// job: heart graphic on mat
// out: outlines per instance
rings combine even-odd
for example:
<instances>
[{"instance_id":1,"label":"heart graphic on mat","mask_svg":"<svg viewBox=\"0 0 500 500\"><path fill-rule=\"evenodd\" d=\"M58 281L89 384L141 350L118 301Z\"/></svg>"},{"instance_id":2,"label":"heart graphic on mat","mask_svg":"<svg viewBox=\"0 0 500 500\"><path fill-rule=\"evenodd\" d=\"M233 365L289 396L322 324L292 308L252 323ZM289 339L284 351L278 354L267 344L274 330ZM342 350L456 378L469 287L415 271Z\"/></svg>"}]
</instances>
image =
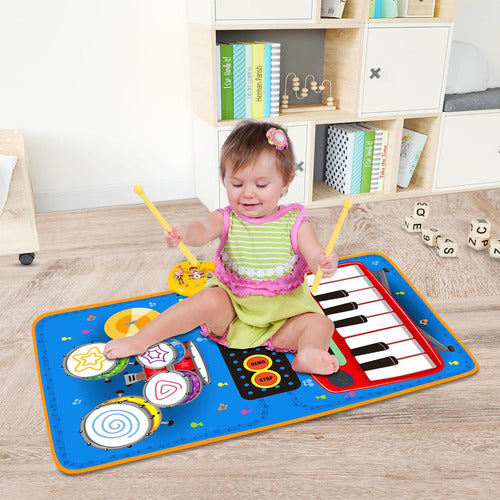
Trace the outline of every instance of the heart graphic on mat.
<instances>
[{"instance_id":1,"label":"heart graphic on mat","mask_svg":"<svg viewBox=\"0 0 500 500\"><path fill-rule=\"evenodd\" d=\"M157 400L163 400L168 398L174 394L178 391L182 389L182 385L180 383L172 381L159 380L155 386L155 396Z\"/></svg>"}]
</instances>

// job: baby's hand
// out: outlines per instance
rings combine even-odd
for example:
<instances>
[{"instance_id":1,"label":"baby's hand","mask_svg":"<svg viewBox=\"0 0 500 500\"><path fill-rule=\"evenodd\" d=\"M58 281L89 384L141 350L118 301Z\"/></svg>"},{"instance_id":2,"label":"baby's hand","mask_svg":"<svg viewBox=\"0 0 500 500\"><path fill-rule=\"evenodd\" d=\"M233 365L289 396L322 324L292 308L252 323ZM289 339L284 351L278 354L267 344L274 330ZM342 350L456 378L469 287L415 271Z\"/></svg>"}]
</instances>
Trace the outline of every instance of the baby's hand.
<instances>
[{"instance_id":1,"label":"baby's hand","mask_svg":"<svg viewBox=\"0 0 500 500\"><path fill-rule=\"evenodd\" d=\"M177 247L177 245L181 242L185 235L185 230L184 226L180 225L171 225L172 231L170 232L164 229L163 233L165 241L168 247L173 248Z\"/></svg>"},{"instance_id":2,"label":"baby's hand","mask_svg":"<svg viewBox=\"0 0 500 500\"><path fill-rule=\"evenodd\" d=\"M323 276L327 278L331 277L335 272L337 268L338 262L338 257L333 250L327 258L324 253L319 254L317 258L317 262L323 273Z\"/></svg>"}]
</instances>

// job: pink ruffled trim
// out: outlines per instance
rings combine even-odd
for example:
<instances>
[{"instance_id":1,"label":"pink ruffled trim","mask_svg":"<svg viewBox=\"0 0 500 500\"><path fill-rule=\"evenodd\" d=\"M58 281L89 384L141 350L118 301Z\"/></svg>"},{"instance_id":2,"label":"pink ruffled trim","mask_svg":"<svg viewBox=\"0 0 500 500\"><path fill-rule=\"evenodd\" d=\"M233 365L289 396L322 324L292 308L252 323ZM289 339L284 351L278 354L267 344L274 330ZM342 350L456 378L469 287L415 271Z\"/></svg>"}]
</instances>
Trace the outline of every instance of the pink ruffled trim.
<instances>
[{"instance_id":1,"label":"pink ruffled trim","mask_svg":"<svg viewBox=\"0 0 500 500\"><path fill-rule=\"evenodd\" d=\"M298 247L298 232L300 225L305 218L305 210L303 206L299 204L293 204L285 207L281 206L276 213L264 218L251 218L247 217L228 206L223 209L224 221L223 231L218 249L215 256L215 266L216 270L215 275L229 287L234 294L243 297L250 295L262 295L268 297L272 297L278 294L282 295L290 292L301 286L304 280L304 274L308 270L308 266ZM299 258L291 274L272 280L255 280L241 277L232 271L225 268L221 258L221 254L225 244L229 230L229 215L232 209L242 220L255 224L261 224L275 220L294 209L298 209L299 213L292 228L291 235L292 250L299 256Z\"/></svg>"}]
</instances>

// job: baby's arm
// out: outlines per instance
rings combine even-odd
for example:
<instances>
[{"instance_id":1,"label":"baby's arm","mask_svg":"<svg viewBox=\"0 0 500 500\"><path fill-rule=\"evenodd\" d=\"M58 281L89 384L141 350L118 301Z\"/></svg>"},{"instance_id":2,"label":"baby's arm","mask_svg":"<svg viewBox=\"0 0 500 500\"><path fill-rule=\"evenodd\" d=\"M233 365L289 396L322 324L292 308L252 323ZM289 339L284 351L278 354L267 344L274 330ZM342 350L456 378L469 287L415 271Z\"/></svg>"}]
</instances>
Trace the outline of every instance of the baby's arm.
<instances>
[{"instance_id":1,"label":"baby's arm","mask_svg":"<svg viewBox=\"0 0 500 500\"><path fill-rule=\"evenodd\" d=\"M221 236L223 228L223 214L219 211L213 211L205 221L193 221L186 224L172 224L172 232L164 231L164 237L168 246L172 248L177 246L180 241L189 246L200 247Z\"/></svg>"},{"instance_id":2,"label":"baby's arm","mask_svg":"<svg viewBox=\"0 0 500 500\"><path fill-rule=\"evenodd\" d=\"M319 266L323 273L324 277L331 277L337 268L338 260L336 253L333 250L328 257L325 257L325 250L318 240L313 227L310 221L303 221L299 227L298 236L298 241L299 249L309 265L310 270L315 274Z\"/></svg>"}]
</instances>

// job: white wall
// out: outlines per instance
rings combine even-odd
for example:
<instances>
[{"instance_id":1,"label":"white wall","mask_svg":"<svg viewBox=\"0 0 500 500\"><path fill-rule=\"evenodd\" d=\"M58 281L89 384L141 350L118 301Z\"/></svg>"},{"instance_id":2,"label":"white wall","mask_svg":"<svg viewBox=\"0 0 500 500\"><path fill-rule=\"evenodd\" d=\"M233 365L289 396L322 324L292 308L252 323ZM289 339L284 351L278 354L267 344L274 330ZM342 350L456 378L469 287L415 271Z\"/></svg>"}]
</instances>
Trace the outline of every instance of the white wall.
<instances>
[{"instance_id":1,"label":"white wall","mask_svg":"<svg viewBox=\"0 0 500 500\"><path fill-rule=\"evenodd\" d=\"M24 128L37 212L62 210L141 202L132 191L134 184L143 183L146 192L154 201L195 197L192 149L188 21L186 2L170 0L0 0L0 128Z\"/></svg>"},{"instance_id":2,"label":"white wall","mask_svg":"<svg viewBox=\"0 0 500 500\"><path fill-rule=\"evenodd\" d=\"M481 49L488 62L489 68L489 76L488 87L500 87L500 32L499 28L500 18L500 0L456 0L456 6L454 32L453 39L459 41L472 43Z\"/></svg>"}]
</instances>

